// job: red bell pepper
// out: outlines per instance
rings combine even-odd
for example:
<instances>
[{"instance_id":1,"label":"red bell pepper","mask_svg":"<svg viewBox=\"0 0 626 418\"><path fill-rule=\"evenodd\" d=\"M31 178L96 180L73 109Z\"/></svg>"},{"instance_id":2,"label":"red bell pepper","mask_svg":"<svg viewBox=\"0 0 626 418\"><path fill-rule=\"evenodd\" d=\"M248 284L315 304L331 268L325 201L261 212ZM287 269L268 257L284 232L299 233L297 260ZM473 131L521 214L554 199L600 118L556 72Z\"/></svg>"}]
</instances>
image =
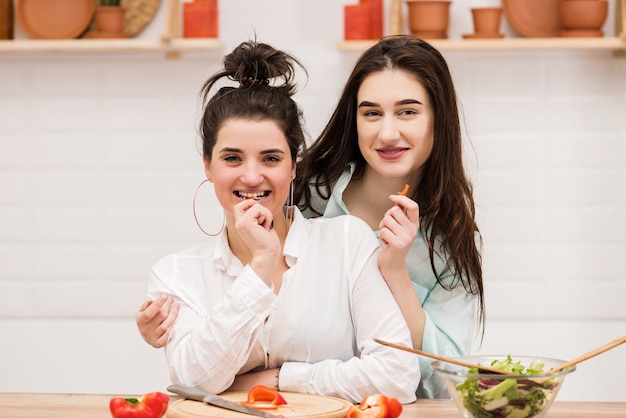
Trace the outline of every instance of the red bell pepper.
<instances>
[{"instance_id":1,"label":"red bell pepper","mask_svg":"<svg viewBox=\"0 0 626 418\"><path fill-rule=\"evenodd\" d=\"M112 398L109 403L109 407L113 418L161 418L166 413L169 401L169 396L161 392L153 392L144 395L140 400L136 398Z\"/></svg>"},{"instance_id":2,"label":"red bell pepper","mask_svg":"<svg viewBox=\"0 0 626 418\"><path fill-rule=\"evenodd\" d=\"M396 418L400 416L403 408L401 403L395 398L379 394L364 397L360 405L352 405L345 418Z\"/></svg>"},{"instance_id":3,"label":"red bell pepper","mask_svg":"<svg viewBox=\"0 0 626 418\"><path fill-rule=\"evenodd\" d=\"M247 401L239 402L244 405L258 409L266 410L271 409L277 409L278 406L287 404L287 403L283 396L277 391L265 386L259 385L254 387L248 392Z\"/></svg>"}]
</instances>

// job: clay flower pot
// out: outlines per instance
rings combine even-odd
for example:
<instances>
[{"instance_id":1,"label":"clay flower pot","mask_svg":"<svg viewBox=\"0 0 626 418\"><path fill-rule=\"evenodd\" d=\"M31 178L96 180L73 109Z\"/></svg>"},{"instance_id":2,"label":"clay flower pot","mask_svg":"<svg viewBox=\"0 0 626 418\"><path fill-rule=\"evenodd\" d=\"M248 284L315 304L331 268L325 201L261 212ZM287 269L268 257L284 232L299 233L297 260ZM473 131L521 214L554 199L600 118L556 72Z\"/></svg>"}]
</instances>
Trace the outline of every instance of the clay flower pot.
<instances>
[{"instance_id":1,"label":"clay flower pot","mask_svg":"<svg viewBox=\"0 0 626 418\"><path fill-rule=\"evenodd\" d=\"M476 34L490 34L495 35L499 34L502 12L502 7L482 7L478 8L471 8L474 30Z\"/></svg>"},{"instance_id":2,"label":"clay flower pot","mask_svg":"<svg viewBox=\"0 0 626 418\"><path fill-rule=\"evenodd\" d=\"M561 36L603 36L602 28L608 15L608 0L560 0L558 9L561 29Z\"/></svg>"},{"instance_id":3,"label":"clay flower pot","mask_svg":"<svg viewBox=\"0 0 626 418\"><path fill-rule=\"evenodd\" d=\"M125 8L121 6L97 6L96 9L94 19L97 30L101 33L115 35L123 33L125 14Z\"/></svg>"},{"instance_id":4,"label":"clay flower pot","mask_svg":"<svg viewBox=\"0 0 626 418\"><path fill-rule=\"evenodd\" d=\"M447 38L447 34L449 23L449 11L451 0L407 0L409 28L413 36L424 39L440 39Z\"/></svg>"}]
</instances>

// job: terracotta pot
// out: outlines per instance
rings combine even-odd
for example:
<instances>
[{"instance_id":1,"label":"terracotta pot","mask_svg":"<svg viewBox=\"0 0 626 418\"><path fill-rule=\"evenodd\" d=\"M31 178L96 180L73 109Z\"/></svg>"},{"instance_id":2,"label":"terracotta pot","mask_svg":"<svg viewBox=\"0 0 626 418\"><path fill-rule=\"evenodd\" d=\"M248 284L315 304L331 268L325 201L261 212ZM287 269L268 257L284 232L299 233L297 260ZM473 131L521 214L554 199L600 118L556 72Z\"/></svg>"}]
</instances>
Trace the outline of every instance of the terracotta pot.
<instances>
[{"instance_id":1,"label":"terracotta pot","mask_svg":"<svg viewBox=\"0 0 626 418\"><path fill-rule=\"evenodd\" d=\"M449 23L449 11L451 0L407 0L408 12L408 20L410 30L414 36L425 39L432 38L436 39L441 38L447 38L447 34Z\"/></svg>"},{"instance_id":2,"label":"terracotta pot","mask_svg":"<svg viewBox=\"0 0 626 418\"><path fill-rule=\"evenodd\" d=\"M559 3L559 16L561 29L579 31L597 31L601 29L605 22L608 12L608 0L561 0Z\"/></svg>"},{"instance_id":3,"label":"terracotta pot","mask_svg":"<svg viewBox=\"0 0 626 418\"><path fill-rule=\"evenodd\" d=\"M97 30L100 34L119 34L123 33L125 13L126 9L120 6L97 6L94 19Z\"/></svg>"},{"instance_id":4,"label":"terracotta pot","mask_svg":"<svg viewBox=\"0 0 626 418\"><path fill-rule=\"evenodd\" d=\"M500 30L500 25L502 13L502 8L498 7L482 7L478 8L472 8L471 10L475 34L498 34Z\"/></svg>"}]
</instances>

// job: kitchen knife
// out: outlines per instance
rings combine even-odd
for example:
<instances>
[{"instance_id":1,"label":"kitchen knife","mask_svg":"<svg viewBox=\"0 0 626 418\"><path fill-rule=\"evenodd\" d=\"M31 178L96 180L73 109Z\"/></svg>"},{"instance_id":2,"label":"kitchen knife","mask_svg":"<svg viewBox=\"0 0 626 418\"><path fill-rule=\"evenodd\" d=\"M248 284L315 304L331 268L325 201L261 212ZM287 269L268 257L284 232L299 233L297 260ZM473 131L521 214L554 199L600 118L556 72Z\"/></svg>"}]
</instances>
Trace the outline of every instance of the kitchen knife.
<instances>
[{"instance_id":1,"label":"kitchen knife","mask_svg":"<svg viewBox=\"0 0 626 418\"><path fill-rule=\"evenodd\" d=\"M227 409L246 414L258 416L265 418L279 418L278 416L264 411L259 410L231 401L225 399L217 395L207 393L193 387L177 384L166 387L168 391L179 395L189 399L204 402L208 404Z\"/></svg>"}]
</instances>

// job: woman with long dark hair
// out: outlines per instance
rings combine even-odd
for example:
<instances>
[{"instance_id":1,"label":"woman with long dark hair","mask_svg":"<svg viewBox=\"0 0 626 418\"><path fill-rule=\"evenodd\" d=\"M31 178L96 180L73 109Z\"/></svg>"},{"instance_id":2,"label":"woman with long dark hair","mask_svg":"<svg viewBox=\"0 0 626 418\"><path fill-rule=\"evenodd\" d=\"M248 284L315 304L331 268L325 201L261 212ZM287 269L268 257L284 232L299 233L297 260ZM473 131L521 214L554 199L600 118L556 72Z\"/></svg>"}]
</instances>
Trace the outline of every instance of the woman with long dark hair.
<instances>
[{"instance_id":1,"label":"woman with long dark hair","mask_svg":"<svg viewBox=\"0 0 626 418\"><path fill-rule=\"evenodd\" d=\"M336 108L320 136L312 145L302 161L295 189L297 200L308 215L330 217L345 214L355 215L366 221L383 244L378 264L411 330L414 348L445 356L467 355L484 319L484 293L483 289L480 234L476 223L472 186L465 174L459 112L453 82L446 62L440 52L426 42L411 36L400 35L383 38L361 55L347 81ZM422 378L417 397L448 397L447 391L440 377L433 373L429 359L420 358ZM397 195L407 183L410 187L406 197Z\"/></svg>"}]
</instances>

